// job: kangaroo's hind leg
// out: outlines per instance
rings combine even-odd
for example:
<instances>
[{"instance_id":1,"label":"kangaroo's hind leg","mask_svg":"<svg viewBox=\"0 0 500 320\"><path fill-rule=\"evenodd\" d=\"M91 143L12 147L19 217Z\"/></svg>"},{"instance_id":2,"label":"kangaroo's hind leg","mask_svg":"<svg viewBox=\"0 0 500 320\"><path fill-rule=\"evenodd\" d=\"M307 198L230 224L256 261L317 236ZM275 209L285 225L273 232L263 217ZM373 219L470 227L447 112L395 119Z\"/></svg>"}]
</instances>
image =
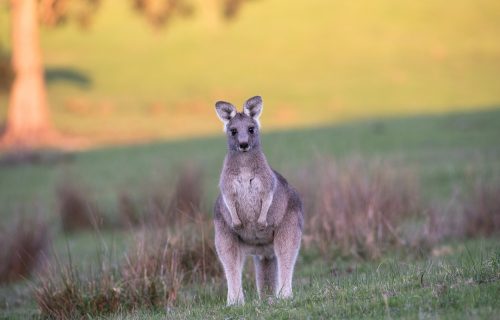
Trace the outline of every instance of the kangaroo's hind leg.
<instances>
[{"instance_id":1,"label":"kangaroo's hind leg","mask_svg":"<svg viewBox=\"0 0 500 320\"><path fill-rule=\"evenodd\" d=\"M215 230L215 244L217 253L223 267L227 282L228 291L227 298L227 305L240 305L244 304L244 295L242 285L242 274L245 256L240 247L238 238L232 233L225 222L216 219L214 222Z\"/></svg>"},{"instance_id":2,"label":"kangaroo's hind leg","mask_svg":"<svg viewBox=\"0 0 500 320\"><path fill-rule=\"evenodd\" d=\"M275 256L271 257L265 257L255 256L253 257L255 269L256 284L258 293L260 299L262 299L267 295L275 295L276 293L278 283L277 282L278 278L277 269L277 259Z\"/></svg>"},{"instance_id":3,"label":"kangaroo's hind leg","mask_svg":"<svg viewBox=\"0 0 500 320\"><path fill-rule=\"evenodd\" d=\"M282 298L288 298L292 296L292 281L295 263L300 247L302 232L302 214L300 210L296 212L288 212L283 220L283 222L276 231L274 242L274 248L277 259L278 271L278 284L276 296Z\"/></svg>"}]
</instances>

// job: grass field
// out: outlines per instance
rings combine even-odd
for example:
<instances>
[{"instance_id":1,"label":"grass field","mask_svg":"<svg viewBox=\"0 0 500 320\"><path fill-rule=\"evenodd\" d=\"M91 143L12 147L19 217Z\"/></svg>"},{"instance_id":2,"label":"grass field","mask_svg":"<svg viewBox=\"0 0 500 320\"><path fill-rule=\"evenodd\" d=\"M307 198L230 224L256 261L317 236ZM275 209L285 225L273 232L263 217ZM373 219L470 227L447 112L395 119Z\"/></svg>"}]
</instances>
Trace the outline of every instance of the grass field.
<instances>
[{"instance_id":1,"label":"grass field","mask_svg":"<svg viewBox=\"0 0 500 320\"><path fill-rule=\"evenodd\" d=\"M373 261L339 255L324 260L315 250L303 249L297 266L294 300L269 304L255 300L256 294L251 280L246 276L247 305L240 308L224 308L225 286L222 280L202 286L191 285L181 288L178 304L166 310L140 311L114 316L118 318L261 318L370 318L495 318L500 311L500 247L497 235L489 238L470 240L450 240L435 245L431 250L419 252L392 251ZM355 157L374 160L378 159L413 170L421 181L425 199L446 203L457 189L462 192L473 177L481 176L498 179L500 167L500 112L495 110L481 112L362 121L313 129L263 132L263 146L271 164L295 183L301 182L297 172L311 164L315 157L328 155L340 160ZM133 241L126 231L115 230L103 231L100 236L87 232L66 235L60 232L55 192L58 185L68 180L87 187L89 195L108 216L117 215L116 198L122 190L136 195L171 184L183 164L191 162L202 168L205 182L203 208L208 215L215 194L218 176L225 150L223 133L216 137L128 147L117 147L77 153L56 163L15 165L1 165L0 170L0 192L1 216L6 225L21 213L30 216L36 208L49 220L55 252L66 262L68 249L76 264L84 269L97 263L98 253L104 246L115 252L112 256L118 259ZM2 317L21 319L38 313L30 293L33 283L29 280L0 287L0 313Z\"/></svg>"},{"instance_id":2,"label":"grass field","mask_svg":"<svg viewBox=\"0 0 500 320\"><path fill-rule=\"evenodd\" d=\"M42 44L52 117L58 129L65 134L85 137L96 148L76 153L43 152L27 163L0 155L0 319L40 318L40 306L33 293L44 285L44 277L33 276L5 284L5 276L16 256L3 248L20 246L19 253L31 244L48 242L47 260L51 266L71 264L83 280L77 287L93 279L97 298L99 283L107 283L99 268L120 268L137 242L136 229L123 226L124 194L141 206L153 195L168 199L186 167L200 168L202 181L200 214L210 217L225 150L225 140L212 103L223 98L238 105L256 93L264 96L263 147L270 164L303 190L306 208L311 208L313 196L326 191L320 182L304 179L308 174L327 175L321 163L360 164L360 169L382 162L385 170L377 173L398 177L409 171L418 187L421 215L407 216L397 227L394 243L382 243L377 254L361 254L355 249L345 250L336 242L325 243L326 251L311 244L312 225L307 222L322 210L307 212L304 243L296 268L293 299L288 301L258 302L254 283L247 272L244 278L247 305L234 308L225 307L225 281L215 276L203 281L183 281L173 304L149 309L141 302L137 311L121 302L117 313L100 317L90 307L93 292L84 294L80 318L153 319L303 319L358 318L393 319L496 319L500 313L500 242L498 226L491 235L463 231L467 224L474 225L479 221L458 219L468 205L485 205L484 212L498 205L498 198L461 203L474 195L476 181L492 181L500 186L500 40L500 2L496 0L434 0L286 1L270 0L246 1L237 19L223 22L212 9L216 0L192 0L197 9L189 19L175 18L165 30L154 30L130 8L130 1L105 0L87 31L70 24L56 29L42 28ZM61 191L74 186L83 199L83 207L102 214L103 228L95 230L67 231L61 212ZM10 51L8 1L0 1L0 51ZM421 239L424 229L432 226L432 214L438 214L436 226L454 231L438 239ZM6 114L8 96L0 88L0 128ZM29 232L24 239L14 223L22 216ZM179 230L169 224L163 230L174 238ZM116 277L116 293L125 288L123 278ZM50 302L66 293L56 288ZM405 187L390 189L404 197ZM148 144L129 146L124 144L141 141ZM198 237L197 229L190 229L189 236ZM363 169L355 178L363 180ZM417 242L406 241L415 235Z\"/></svg>"},{"instance_id":3,"label":"grass field","mask_svg":"<svg viewBox=\"0 0 500 320\"><path fill-rule=\"evenodd\" d=\"M94 143L121 142L202 135L219 131L213 112L213 101L224 99L240 104L248 97L257 94L263 95L266 107L263 117L266 127L310 126L315 124L364 117L483 109L496 106L500 101L500 43L497 38L500 31L500 3L494 0L426 1L339 1L319 0L311 1L291 0L285 5L279 0L247 1L237 19L231 22L219 21L207 6L211 1L193 1L201 5L191 18L174 20L165 31L154 31L132 11L127 1L105 0L88 31L82 31L73 25L55 29L44 29L42 38L51 106L56 124L65 133L86 136ZM4 8L0 13L0 42L8 49L9 12ZM4 94L0 99L0 122L4 117L7 100Z\"/></svg>"},{"instance_id":4,"label":"grass field","mask_svg":"<svg viewBox=\"0 0 500 320\"><path fill-rule=\"evenodd\" d=\"M486 175L497 174L500 167L500 152L498 141L500 134L500 111L495 110L483 112L409 118L370 120L334 126L290 131L268 131L264 125L263 147L271 164L293 180L295 171L308 164L318 155L326 154L341 158L355 154L368 158L388 159L405 164L417 170L422 179L429 197L439 198L447 195L453 182L462 180L478 171ZM2 217L7 218L15 212L16 207L23 203L40 204L54 212L53 201L57 185L68 179L78 181L89 189L103 206L112 205L118 191L130 191L138 194L149 184L161 185L172 179L183 163L190 162L201 167L205 178L207 199L213 199L226 146L224 136L221 131L216 137L151 144L141 146L98 149L81 153L76 153L56 165L3 167L0 172L0 202L2 206Z\"/></svg>"},{"instance_id":5,"label":"grass field","mask_svg":"<svg viewBox=\"0 0 500 320\"><path fill-rule=\"evenodd\" d=\"M431 257L417 261L407 261L398 257L389 257L375 263L343 262L326 263L299 261L296 279L295 296L293 300L271 304L260 302L250 295L251 302L240 308L224 308L224 290L213 291L202 288L199 304L189 303L167 312L166 316L172 318L213 319L227 318L232 319L252 319L256 318L275 319L322 319L369 318L376 319L399 318L438 318L442 319L493 318L498 315L500 288L498 281L500 262L498 242L490 241L476 241L460 246L452 246L454 252L446 257ZM160 319L166 315L162 313L140 313L125 316L131 319L139 319L145 317ZM248 283L246 288L252 287Z\"/></svg>"},{"instance_id":6,"label":"grass field","mask_svg":"<svg viewBox=\"0 0 500 320\"><path fill-rule=\"evenodd\" d=\"M271 304L257 300L254 284L247 276L244 283L247 302L245 307L225 308L225 288L222 280L210 286L182 288L183 300L175 307L157 311L139 311L124 313L108 317L114 319L222 319L251 319L255 318L268 319L295 319L366 318L375 319L398 318L411 319L422 318L457 319L495 319L500 309L499 298L500 294L499 275L500 261L498 239L469 241L458 244L448 244L444 246L449 252L444 256L431 256L418 259L395 256L387 257L375 262L370 262L337 260L326 262L318 258L299 258L294 284L295 297L291 300ZM24 319L38 315L36 308L24 283L16 286L2 287L0 292L2 300L1 319Z\"/></svg>"}]
</instances>

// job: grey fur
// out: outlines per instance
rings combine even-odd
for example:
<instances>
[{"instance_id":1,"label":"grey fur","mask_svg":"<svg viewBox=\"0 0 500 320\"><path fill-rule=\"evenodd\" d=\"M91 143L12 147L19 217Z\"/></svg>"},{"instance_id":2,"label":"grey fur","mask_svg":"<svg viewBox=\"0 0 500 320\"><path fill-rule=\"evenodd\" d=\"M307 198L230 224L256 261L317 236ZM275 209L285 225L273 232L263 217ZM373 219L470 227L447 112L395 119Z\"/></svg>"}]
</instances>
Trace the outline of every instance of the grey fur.
<instances>
[{"instance_id":1,"label":"grey fur","mask_svg":"<svg viewBox=\"0 0 500 320\"><path fill-rule=\"evenodd\" d=\"M261 149L260 143L258 119L262 111L262 98L257 96L249 99L244 106L244 112L238 113L233 105L226 102L216 102L217 114L224 124L228 145L228 152L225 158L219 184L220 193L216 201L214 210L215 242L217 253L225 271L228 289L227 305L244 304L244 295L241 281L244 262L247 255L253 255L256 272L256 281L259 297L269 294L282 298L292 297L292 277L296 260L300 247L303 224L303 212L302 203L298 194L281 175L270 167ZM254 128L252 134L250 128Z\"/></svg>"}]
</instances>

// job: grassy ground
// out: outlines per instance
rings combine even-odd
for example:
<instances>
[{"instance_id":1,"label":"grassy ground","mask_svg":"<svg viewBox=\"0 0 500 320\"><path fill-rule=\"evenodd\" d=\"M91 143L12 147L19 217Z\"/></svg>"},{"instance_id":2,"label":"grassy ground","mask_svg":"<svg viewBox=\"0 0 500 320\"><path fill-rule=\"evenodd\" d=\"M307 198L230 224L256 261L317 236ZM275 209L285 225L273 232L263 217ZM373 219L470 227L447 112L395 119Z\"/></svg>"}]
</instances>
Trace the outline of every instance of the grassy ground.
<instances>
[{"instance_id":1,"label":"grassy ground","mask_svg":"<svg viewBox=\"0 0 500 320\"><path fill-rule=\"evenodd\" d=\"M313 251L303 250L297 266L295 296L293 300L270 305L255 301L255 292L250 278L245 278L249 303L245 307L230 309L224 307L225 288L222 281L201 288L191 286L183 289L179 305L164 312L127 314L116 318L164 318L303 318L309 315L314 318L365 318L494 318L500 311L499 252L498 238L448 243L428 253L394 253L372 263L349 258L323 259ZM310 163L316 155L332 155L339 159L357 155L364 158L389 160L415 170L421 178L426 198L443 202L451 196L453 185L463 187L470 177L479 175L499 177L500 151L498 140L500 133L500 111L495 111L395 119L380 119L314 129L263 133L263 144L270 163L297 183L296 171ZM55 187L62 181L68 179L84 185L106 213L113 215L116 211L116 196L123 189L137 195L152 187L171 183L182 163L193 162L203 167L206 186L205 205L207 213L216 191L216 184L224 152L224 137L217 137L131 147L110 148L74 154L71 158L61 163L0 167L0 199L2 220L8 222L21 212L29 215L36 206L51 220L55 250L63 258L69 249L82 267L95 263L98 251L104 242L119 258L130 242L130 236L122 231L106 232L97 238L93 233L61 235L55 210ZM23 318L36 313L28 281L0 288L0 312L4 318Z\"/></svg>"},{"instance_id":2,"label":"grassy ground","mask_svg":"<svg viewBox=\"0 0 500 320\"><path fill-rule=\"evenodd\" d=\"M340 1L318 0L312 1L291 0L285 5L279 0L247 1L238 19L229 23L218 21L206 6L210 1L203 1L194 16L186 20L176 20L163 32L154 32L131 10L128 1L106 0L88 31L80 31L73 25L58 29L44 29L42 38L49 88L49 97L57 126L66 133L85 135L95 142L121 142L168 137L195 136L210 132L218 132L219 126L213 114L213 101L227 99L239 104L253 94L263 94L266 104L263 120L267 127L278 127L306 125L370 116L443 112L493 107L500 102L500 86L496 76L500 73L500 42L496 40L500 31L500 4L496 0L426 1ZM8 45L8 14L4 9L0 14L0 41ZM4 115L7 101L4 94L0 99L0 121Z\"/></svg>"},{"instance_id":3,"label":"grassy ground","mask_svg":"<svg viewBox=\"0 0 500 320\"><path fill-rule=\"evenodd\" d=\"M403 164L417 170L423 181L428 196L438 198L448 196L453 182L463 180L474 173L497 174L500 167L500 150L498 144L500 133L500 110L493 111L410 118L372 120L312 129L269 132L264 125L263 146L270 163L293 181L297 170L308 164L318 155L333 155L339 158L356 155L368 158L389 159ZM140 146L107 148L74 154L56 165L52 164L27 166L0 166L0 213L4 220L17 214L16 209L24 209L35 203L50 212L54 211L55 188L61 183L69 179L86 186L93 197L107 209L114 204L117 195L121 190L140 194L146 187L163 186L171 181L182 164L191 162L200 166L203 171L207 201L213 199L225 150L225 136L220 132L217 137L162 143L157 143Z\"/></svg>"},{"instance_id":4,"label":"grassy ground","mask_svg":"<svg viewBox=\"0 0 500 320\"><path fill-rule=\"evenodd\" d=\"M201 289L194 301L162 313L139 313L125 316L126 318L137 319L148 317L159 319L164 317L184 319L253 319L257 318L270 319L320 319L371 318L375 319L402 318L408 319L423 318L455 319L460 318L493 318L498 314L500 307L500 286L498 282L500 274L500 247L493 241L470 241L459 246L453 245L449 247L451 253L445 257L431 257L419 260L406 260L400 257L389 257L376 263L349 262L339 261L323 263L319 261L299 261L295 281L295 296L293 300L270 303L256 300L255 293L249 290L250 284L246 286L248 303L243 307L229 308L224 306L223 290Z\"/></svg>"},{"instance_id":5,"label":"grassy ground","mask_svg":"<svg viewBox=\"0 0 500 320\"><path fill-rule=\"evenodd\" d=\"M349 259L337 259L327 260L303 250L297 263L294 284L294 298L289 301L258 301L251 276L245 275L244 288L247 302L244 307L225 308L225 286L223 280L202 287L192 286L181 288L180 301L176 306L157 311L141 311L122 313L108 317L115 319L217 319L293 319L368 318L379 319L396 318L413 319L417 318L462 319L494 319L500 311L500 247L497 239L483 239L456 243L450 243L436 248L426 257L394 254L374 262L366 262ZM38 315L26 284L1 288L2 310L1 319L24 319Z\"/></svg>"}]
</instances>

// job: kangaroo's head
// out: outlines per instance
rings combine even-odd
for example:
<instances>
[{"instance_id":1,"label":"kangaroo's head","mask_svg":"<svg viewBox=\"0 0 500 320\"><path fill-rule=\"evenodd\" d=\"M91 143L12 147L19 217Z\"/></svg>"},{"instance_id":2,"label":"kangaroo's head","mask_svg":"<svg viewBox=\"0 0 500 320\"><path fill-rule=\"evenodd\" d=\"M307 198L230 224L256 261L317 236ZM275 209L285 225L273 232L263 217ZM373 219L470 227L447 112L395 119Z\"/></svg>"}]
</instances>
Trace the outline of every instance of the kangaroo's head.
<instances>
[{"instance_id":1,"label":"kangaroo's head","mask_svg":"<svg viewBox=\"0 0 500 320\"><path fill-rule=\"evenodd\" d=\"M231 103L220 101L216 102L216 111L218 116L224 124L224 130L227 136L229 150L237 152L247 152L260 147L259 131L260 127L259 118L263 108L263 102L261 96L256 96L247 100L244 105L243 112L239 113Z\"/></svg>"}]
</instances>

